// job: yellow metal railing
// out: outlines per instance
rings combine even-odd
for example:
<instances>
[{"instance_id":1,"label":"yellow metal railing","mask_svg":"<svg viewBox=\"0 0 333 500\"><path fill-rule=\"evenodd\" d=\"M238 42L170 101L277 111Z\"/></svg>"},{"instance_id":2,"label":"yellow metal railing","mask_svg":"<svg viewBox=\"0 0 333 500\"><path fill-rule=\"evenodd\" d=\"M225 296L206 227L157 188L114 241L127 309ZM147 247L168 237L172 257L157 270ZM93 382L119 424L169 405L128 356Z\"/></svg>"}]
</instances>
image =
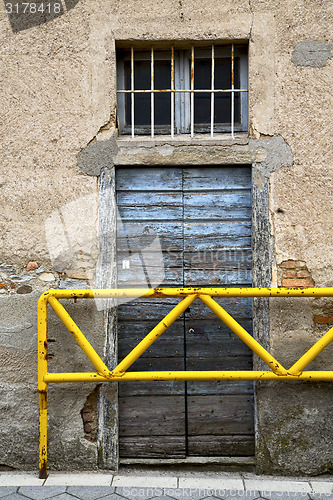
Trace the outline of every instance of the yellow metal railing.
<instances>
[{"instance_id":1,"label":"yellow metal railing","mask_svg":"<svg viewBox=\"0 0 333 500\"><path fill-rule=\"evenodd\" d=\"M215 301L213 297L333 297L333 288L156 288L154 289L109 289L105 290L91 289L52 290L43 293L38 302L38 379L39 401L39 478L47 477L47 391L49 383L74 382L99 382L178 380L288 380L328 381L333 380L333 371L303 371L306 367L333 339L333 327L320 339L292 366L287 370ZM267 364L270 370L264 371L157 371L139 372L127 372L128 369L190 305L195 299L199 299L209 308L255 353ZM167 297L181 297L182 299L134 349L111 371L107 367L70 316L59 300L69 298L92 298L96 299L114 298L139 298ZM96 372L71 373L49 373L47 359L47 303L51 306L96 369Z\"/></svg>"}]
</instances>

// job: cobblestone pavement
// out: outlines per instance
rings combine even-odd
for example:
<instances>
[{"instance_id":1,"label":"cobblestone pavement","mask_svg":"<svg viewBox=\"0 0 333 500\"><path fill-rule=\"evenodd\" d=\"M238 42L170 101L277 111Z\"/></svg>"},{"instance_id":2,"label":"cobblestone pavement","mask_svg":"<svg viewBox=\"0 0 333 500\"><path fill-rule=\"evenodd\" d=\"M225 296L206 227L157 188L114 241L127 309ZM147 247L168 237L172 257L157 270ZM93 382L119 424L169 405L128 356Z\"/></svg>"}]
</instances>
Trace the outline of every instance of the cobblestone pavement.
<instances>
[{"instance_id":1,"label":"cobblestone pavement","mask_svg":"<svg viewBox=\"0 0 333 500\"><path fill-rule=\"evenodd\" d=\"M22 500L26 499L37 500L51 499L62 500L99 500L133 500L137 499L148 500L230 500L243 498L249 500L333 500L333 478L327 475L324 479L313 478L302 479L284 478L238 474L217 474L212 477L208 475L194 474L190 476L167 475L146 475L78 474L50 474L47 480L40 480L34 473L6 473L0 472L0 500Z\"/></svg>"}]
</instances>

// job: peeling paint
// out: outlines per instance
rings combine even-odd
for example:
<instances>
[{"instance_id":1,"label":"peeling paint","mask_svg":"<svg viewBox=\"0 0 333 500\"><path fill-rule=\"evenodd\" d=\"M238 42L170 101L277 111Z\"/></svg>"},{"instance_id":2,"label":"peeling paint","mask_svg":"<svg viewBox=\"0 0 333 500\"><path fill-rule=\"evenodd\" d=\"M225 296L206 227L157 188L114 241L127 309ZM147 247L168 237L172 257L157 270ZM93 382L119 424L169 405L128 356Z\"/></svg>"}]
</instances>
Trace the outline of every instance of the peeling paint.
<instances>
[{"instance_id":1,"label":"peeling paint","mask_svg":"<svg viewBox=\"0 0 333 500\"><path fill-rule=\"evenodd\" d=\"M309 40L298 43L292 54L292 58L291 59L294 65L297 66L323 67L333 55L332 50L333 44L329 44L324 42L318 41Z\"/></svg>"}]
</instances>

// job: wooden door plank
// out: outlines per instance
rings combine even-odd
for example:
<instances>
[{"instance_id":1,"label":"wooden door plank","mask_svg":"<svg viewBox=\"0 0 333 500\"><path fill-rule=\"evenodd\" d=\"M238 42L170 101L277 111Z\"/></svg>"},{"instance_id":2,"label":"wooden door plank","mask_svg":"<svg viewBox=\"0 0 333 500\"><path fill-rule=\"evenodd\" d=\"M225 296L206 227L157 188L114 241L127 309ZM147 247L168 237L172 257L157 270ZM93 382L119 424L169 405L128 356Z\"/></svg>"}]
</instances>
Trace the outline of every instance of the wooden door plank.
<instances>
[{"instance_id":1,"label":"wooden door plank","mask_svg":"<svg viewBox=\"0 0 333 500\"><path fill-rule=\"evenodd\" d=\"M184 270L184 279L186 286L193 287L201 286L214 287L240 286L251 287L252 283L252 271L248 269L227 270L221 269L209 269L208 273L206 269L194 269Z\"/></svg>"},{"instance_id":2,"label":"wooden door plank","mask_svg":"<svg viewBox=\"0 0 333 500\"><path fill-rule=\"evenodd\" d=\"M247 165L245 166L234 166L212 167L192 167L183 169L183 188L185 192L189 190L202 191L211 191L233 189L248 189L251 185L251 168Z\"/></svg>"},{"instance_id":3,"label":"wooden door plank","mask_svg":"<svg viewBox=\"0 0 333 500\"><path fill-rule=\"evenodd\" d=\"M144 191L140 192L126 192L118 193L117 200L118 211L122 221L131 220L129 221L138 220L142 221L161 220L182 220L183 216L183 196L182 192L153 192Z\"/></svg>"},{"instance_id":4,"label":"wooden door plank","mask_svg":"<svg viewBox=\"0 0 333 500\"><path fill-rule=\"evenodd\" d=\"M186 345L187 358L200 357L204 357L209 359L217 357L230 356L252 356L252 351L247 345L222 322L212 320L208 322L204 320L190 320L186 319L185 323ZM246 319L241 322L243 327L251 334L252 330L252 320Z\"/></svg>"},{"instance_id":5,"label":"wooden door plank","mask_svg":"<svg viewBox=\"0 0 333 500\"><path fill-rule=\"evenodd\" d=\"M145 436L149 437L154 436L185 436L185 400L182 395L176 396L162 396L132 396L119 398L119 417L121 424L119 430L120 436Z\"/></svg>"},{"instance_id":6,"label":"wooden door plank","mask_svg":"<svg viewBox=\"0 0 333 500\"><path fill-rule=\"evenodd\" d=\"M181 248L178 252L175 251L171 252L162 250L162 259L163 265L166 271L172 271L173 268L183 268L183 252ZM122 265L124 260L130 258L131 266L138 265L142 264L141 255L137 253L129 255L128 251L123 252L119 251L117 254L117 259L120 267L119 271L122 273L124 270ZM143 255L145 263L148 267L160 266L160 252L149 250L149 252L144 252ZM237 269L237 266L233 267Z\"/></svg>"},{"instance_id":7,"label":"wooden door plank","mask_svg":"<svg viewBox=\"0 0 333 500\"><path fill-rule=\"evenodd\" d=\"M190 222L186 221L184 224L184 248L193 252L203 251L232 248L237 247L247 249L251 247L251 223L246 221L230 222Z\"/></svg>"},{"instance_id":8,"label":"wooden door plank","mask_svg":"<svg viewBox=\"0 0 333 500\"><path fill-rule=\"evenodd\" d=\"M253 436L239 435L224 436L204 435L188 436L188 456L195 456L253 456L255 453Z\"/></svg>"},{"instance_id":9,"label":"wooden door plank","mask_svg":"<svg viewBox=\"0 0 333 500\"><path fill-rule=\"evenodd\" d=\"M165 436L161 436L154 436L154 438L143 436L136 436L132 437L122 436L119 447L120 456L124 458L157 458L161 459L166 458L185 458L185 449L186 445L185 440L185 435L177 436L179 435L171 435Z\"/></svg>"},{"instance_id":10,"label":"wooden door plank","mask_svg":"<svg viewBox=\"0 0 333 500\"><path fill-rule=\"evenodd\" d=\"M182 286L183 278L183 268L164 268L162 261L160 267L156 266L146 266L144 259L142 264L136 265L132 265L130 258L130 269L123 269L123 264L119 262L118 269L119 276L118 279L118 288L145 288L149 285L151 288L162 287L177 287Z\"/></svg>"},{"instance_id":11,"label":"wooden door plank","mask_svg":"<svg viewBox=\"0 0 333 500\"><path fill-rule=\"evenodd\" d=\"M182 167L160 167L156 168L150 167L118 167L116 173L116 191L135 191L139 190L151 192L164 190L169 191L177 191L182 190Z\"/></svg>"},{"instance_id":12,"label":"wooden door plank","mask_svg":"<svg viewBox=\"0 0 333 500\"><path fill-rule=\"evenodd\" d=\"M245 320L252 317L252 299L245 297L215 297L214 300L223 308L234 318L241 323L241 320ZM210 320L212 319L216 321L217 316L204 304L199 300L201 299L196 299L191 305L185 312L187 319L200 320Z\"/></svg>"},{"instance_id":13,"label":"wooden door plank","mask_svg":"<svg viewBox=\"0 0 333 500\"><path fill-rule=\"evenodd\" d=\"M132 321L136 318L140 321L151 320L155 321L156 325L182 300L178 298L153 298L151 299L135 299L129 302L122 304L119 300L118 315L119 321ZM181 314L180 318L184 316Z\"/></svg>"},{"instance_id":14,"label":"wooden door plank","mask_svg":"<svg viewBox=\"0 0 333 500\"><path fill-rule=\"evenodd\" d=\"M188 436L196 436L200 435L217 436L234 434L241 435L254 435L253 410L253 399L247 395L191 395L187 398Z\"/></svg>"},{"instance_id":15,"label":"wooden door plank","mask_svg":"<svg viewBox=\"0 0 333 500\"><path fill-rule=\"evenodd\" d=\"M160 247L166 251L183 251L183 226L182 222L155 221L147 222L124 222L122 226L119 229L117 240L117 252L130 252L134 253L150 247L150 251L155 251Z\"/></svg>"},{"instance_id":16,"label":"wooden door plank","mask_svg":"<svg viewBox=\"0 0 333 500\"><path fill-rule=\"evenodd\" d=\"M197 192L184 193L184 220L213 220L217 221L222 220L251 220L251 190L238 191L230 190L229 191Z\"/></svg>"},{"instance_id":17,"label":"wooden door plank","mask_svg":"<svg viewBox=\"0 0 333 500\"><path fill-rule=\"evenodd\" d=\"M185 394L185 382L179 381L170 381L134 382L119 382L119 393L120 397L131 396L140 396L163 395L167 396L172 395L181 395ZM193 389L192 393L195 393L194 387Z\"/></svg>"},{"instance_id":18,"label":"wooden door plank","mask_svg":"<svg viewBox=\"0 0 333 500\"><path fill-rule=\"evenodd\" d=\"M209 270L214 269L221 269L227 271L232 271L240 269L252 270L252 252L251 248L235 248L231 249L222 249L206 250L206 249L195 252L184 250L184 268L205 269Z\"/></svg>"},{"instance_id":19,"label":"wooden door plank","mask_svg":"<svg viewBox=\"0 0 333 500\"><path fill-rule=\"evenodd\" d=\"M237 370L252 370L252 356L228 356L212 358L204 358L196 356L198 357L186 358L186 364L187 370L209 371L210 370L226 370L230 371Z\"/></svg>"},{"instance_id":20,"label":"wooden door plank","mask_svg":"<svg viewBox=\"0 0 333 500\"><path fill-rule=\"evenodd\" d=\"M141 358L150 357L171 357L184 358L184 330L183 321L177 321L169 326L163 333L141 356ZM156 321L143 321L139 320L138 322L119 322L119 346L118 350L119 358L123 357L129 353L156 325Z\"/></svg>"},{"instance_id":21,"label":"wooden door plank","mask_svg":"<svg viewBox=\"0 0 333 500\"><path fill-rule=\"evenodd\" d=\"M187 395L207 395L211 394L218 395L237 395L244 394L253 396L254 389L253 388L253 381L211 381L207 382L203 381L191 381L187 383Z\"/></svg>"}]
</instances>

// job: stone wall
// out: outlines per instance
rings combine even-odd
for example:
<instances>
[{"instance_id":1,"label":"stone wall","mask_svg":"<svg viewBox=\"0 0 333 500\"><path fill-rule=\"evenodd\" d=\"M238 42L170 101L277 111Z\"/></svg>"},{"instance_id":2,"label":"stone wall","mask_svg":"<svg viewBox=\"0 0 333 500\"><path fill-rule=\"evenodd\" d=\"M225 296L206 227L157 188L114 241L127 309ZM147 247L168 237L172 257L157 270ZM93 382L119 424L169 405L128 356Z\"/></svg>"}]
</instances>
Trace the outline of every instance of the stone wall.
<instances>
[{"instance_id":1,"label":"stone wall","mask_svg":"<svg viewBox=\"0 0 333 500\"><path fill-rule=\"evenodd\" d=\"M49 288L95 286L99 255L99 172L116 164L227 163L250 161L253 165L255 211L254 215L255 247L264 250L264 259L258 257L256 283L263 286L300 285L333 286L331 213L332 207L332 154L331 140L332 118L332 8L327 0L264 0L213 2L193 0L91 2L64 2L61 15L35 25L27 19L18 24L2 9L0 13L1 103L1 144L0 177L1 209L0 288L1 411L5 424L1 431L0 452L3 467L34 470L37 466L36 309L38 295ZM116 87L115 40L180 40L249 40L249 138L239 137L236 141L181 138L173 143L165 139L144 140L116 139ZM332 467L332 446L330 406L331 383L275 383L257 384L257 469L269 473L323 473ZM330 321L317 319L332 317L332 301L325 299L284 301L276 299L255 306L258 338L288 367L329 328ZM97 468L97 445L82 419L96 386L51 386L49 398L49 465L55 469ZM95 302L70 304L70 309L101 354L111 355L103 313ZM50 313L50 334L58 340L52 346L51 368L61 370L70 364L74 369L90 369L55 317ZM313 364L314 369L331 369L332 347L328 347Z\"/></svg>"}]
</instances>

